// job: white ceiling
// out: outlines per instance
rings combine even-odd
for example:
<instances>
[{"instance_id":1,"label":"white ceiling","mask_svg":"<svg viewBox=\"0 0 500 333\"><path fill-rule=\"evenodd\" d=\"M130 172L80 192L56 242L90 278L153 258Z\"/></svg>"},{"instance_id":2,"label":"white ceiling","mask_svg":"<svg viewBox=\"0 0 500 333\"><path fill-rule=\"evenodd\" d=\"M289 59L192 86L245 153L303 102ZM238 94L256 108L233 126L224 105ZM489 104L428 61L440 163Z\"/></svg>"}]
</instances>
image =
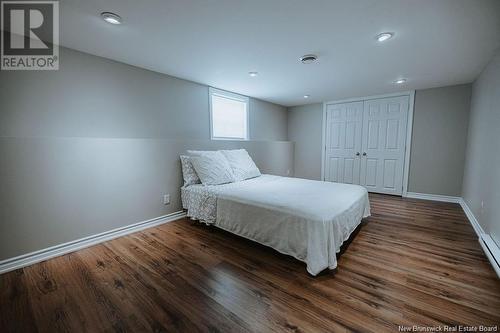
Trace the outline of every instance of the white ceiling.
<instances>
[{"instance_id":1,"label":"white ceiling","mask_svg":"<svg viewBox=\"0 0 500 333\"><path fill-rule=\"evenodd\" d=\"M492 0L245 0L61 0L61 45L148 69L288 106L344 98L470 82L474 80L500 46L500 0ZM106 23L98 17L101 11L112 11L122 16L125 24L114 26ZM302 65L297 58L308 53L318 54L319 62L309 65ZM374 36L385 31L395 32L395 37L385 43L377 43ZM396 86L391 82L400 77L409 78L404 86ZM259 71L258 77L253 78L248 75L248 71ZM309 99L302 98L306 94L311 95Z\"/></svg>"}]
</instances>

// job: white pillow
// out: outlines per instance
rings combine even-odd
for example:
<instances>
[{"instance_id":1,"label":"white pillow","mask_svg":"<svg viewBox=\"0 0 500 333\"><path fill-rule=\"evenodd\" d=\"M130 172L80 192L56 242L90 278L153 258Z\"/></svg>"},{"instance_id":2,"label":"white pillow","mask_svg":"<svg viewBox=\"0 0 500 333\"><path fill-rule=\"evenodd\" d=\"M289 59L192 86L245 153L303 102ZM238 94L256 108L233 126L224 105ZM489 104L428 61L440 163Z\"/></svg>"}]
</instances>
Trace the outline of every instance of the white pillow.
<instances>
[{"instance_id":1,"label":"white pillow","mask_svg":"<svg viewBox=\"0 0 500 333\"><path fill-rule=\"evenodd\" d=\"M184 186L185 186L202 183L201 182L190 160L190 157L185 155L180 155L182 171L184 182Z\"/></svg>"},{"instance_id":2,"label":"white pillow","mask_svg":"<svg viewBox=\"0 0 500 333\"><path fill-rule=\"evenodd\" d=\"M223 154L219 151L192 151L188 150L191 162L197 174L204 185L216 185L234 182L235 178L232 169Z\"/></svg>"},{"instance_id":3,"label":"white pillow","mask_svg":"<svg viewBox=\"0 0 500 333\"><path fill-rule=\"evenodd\" d=\"M260 176L261 172L256 165L245 149L239 149L235 150L221 150L221 153L224 154L230 165L234 174L236 181L239 181Z\"/></svg>"}]
</instances>

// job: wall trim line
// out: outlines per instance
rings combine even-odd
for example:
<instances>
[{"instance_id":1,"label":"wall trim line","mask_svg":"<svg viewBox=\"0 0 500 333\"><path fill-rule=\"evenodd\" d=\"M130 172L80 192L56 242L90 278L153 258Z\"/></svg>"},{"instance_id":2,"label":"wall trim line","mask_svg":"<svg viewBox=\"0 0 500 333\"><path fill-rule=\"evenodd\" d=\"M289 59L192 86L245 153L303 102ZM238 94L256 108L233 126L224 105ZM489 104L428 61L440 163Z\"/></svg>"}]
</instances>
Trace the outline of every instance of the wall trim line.
<instances>
[{"instance_id":1,"label":"wall trim line","mask_svg":"<svg viewBox=\"0 0 500 333\"><path fill-rule=\"evenodd\" d=\"M500 278L500 248L493 240L490 235L485 232L477 220L472 211L468 206L464 199L460 197L460 201L459 203L470 222L479 239L479 242L483 250L495 271L498 277Z\"/></svg>"},{"instance_id":2,"label":"wall trim line","mask_svg":"<svg viewBox=\"0 0 500 333\"><path fill-rule=\"evenodd\" d=\"M415 90L407 90L409 91L404 91L393 93L380 94L376 95L364 96L360 96L351 98L336 100L332 100L324 102L324 104L341 104L360 101L378 99L385 98L389 98L403 96L410 96L410 95L415 93Z\"/></svg>"},{"instance_id":3,"label":"wall trim line","mask_svg":"<svg viewBox=\"0 0 500 333\"><path fill-rule=\"evenodd\" d=\"M101 243L107 241L136 232L141 230L177 220L186 216L186 212L178 211L173 213L165 215L107 231L65 243L57 245L40 250L18 256L0 261L0 274L2 274L16 269L21 268L59 256Z\"/></svg>"},{"instance_id":4,"label":"wall trim line","mask_svg":"<svg viewBox=\"0 0 500 333\"><path fill-rule=\"evenodd\" d=\"M498 277L500 278L500 249L493 240L488 234L483 234L483 235L479 240L481 246L487 257L494 269Z\"/></svg>"},{"instance_id":5,"label":"wall trim line","mask_svg":"<svg viewBox=\"0 0 500 333\"><path fill-rule=\"evenodd\" d=\"M421 193L413 192L407 192L403 197L418 199L437 201L444 202L456 203L460 203L461 197L451 196L432 194Z\"/></svg>"},{"instance_id":6,"label":"wall trim line","mask_svg":"<svg viewBox=\"0 0 500 333\"><path fill-rule=\"evenodd\" d=\"M481 238L481 236L485 234L484 230L482 228L472 212L468 206L463 198L460 198L460 199L459 203L475 231L479 238Z\"/></svg>"}]
</instances>

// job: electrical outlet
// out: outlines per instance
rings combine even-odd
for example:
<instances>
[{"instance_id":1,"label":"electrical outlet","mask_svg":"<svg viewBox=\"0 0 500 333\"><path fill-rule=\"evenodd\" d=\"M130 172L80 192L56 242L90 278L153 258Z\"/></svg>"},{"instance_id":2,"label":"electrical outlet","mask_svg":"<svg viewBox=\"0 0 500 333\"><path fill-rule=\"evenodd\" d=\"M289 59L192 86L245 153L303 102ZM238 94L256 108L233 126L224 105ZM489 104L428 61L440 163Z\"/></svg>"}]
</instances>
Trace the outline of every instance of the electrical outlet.
<instances>
[{"instance_id":1,"label":"electrical outlet","mask_svg":"<svg viewBox=\"0 0 500 333\"><path fill-rule=\"evenodd\" d=\"M163 197L163 204L166 205L170 204L170 196L169 194L165 194Z\"/></svg>"}]
</instances>

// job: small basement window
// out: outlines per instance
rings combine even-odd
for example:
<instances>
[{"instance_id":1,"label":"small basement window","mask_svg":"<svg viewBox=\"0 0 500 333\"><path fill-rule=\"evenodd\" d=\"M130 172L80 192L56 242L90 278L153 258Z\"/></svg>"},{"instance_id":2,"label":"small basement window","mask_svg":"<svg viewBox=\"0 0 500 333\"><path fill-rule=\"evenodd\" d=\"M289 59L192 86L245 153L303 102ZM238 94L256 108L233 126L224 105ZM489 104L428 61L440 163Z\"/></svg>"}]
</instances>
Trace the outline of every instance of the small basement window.
<instances>
[{"instance_id":1,"label":"small basement window","mask_svg":"<svg viewBox=\"0 0 500 333\"><path fill-rule=\"evenodd\" d=\"M209 88L210 117L211 135L211 140L248 140L249 138L248 122L249 116L249 98L245 96L240 95L213 88Z\"/></svg>"}]
</instances>

